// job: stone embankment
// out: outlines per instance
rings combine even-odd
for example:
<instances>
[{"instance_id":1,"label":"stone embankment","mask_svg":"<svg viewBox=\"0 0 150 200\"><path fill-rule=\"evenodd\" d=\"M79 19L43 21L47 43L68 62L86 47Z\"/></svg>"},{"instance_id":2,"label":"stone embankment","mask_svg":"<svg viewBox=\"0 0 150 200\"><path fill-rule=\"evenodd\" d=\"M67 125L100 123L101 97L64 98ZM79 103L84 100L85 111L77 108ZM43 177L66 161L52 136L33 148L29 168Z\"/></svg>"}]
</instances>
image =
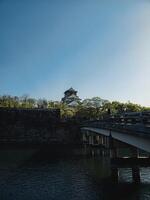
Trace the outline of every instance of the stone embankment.
<instances>
[{"instance_id":1,"label":"stone embankment","mask_svg":"<svg viewBox=\"0 0 150 200\"><path fill-rule=\"evenodd\" d=\"M77 139L77 133L78 129L77 126L72 124L73 123L64 122L62 123L60 119L60 111L57 109L18 109L0 108L0 144L46 144L59 143L63 144L72 143Z\"/></svg>"}]
</instances>

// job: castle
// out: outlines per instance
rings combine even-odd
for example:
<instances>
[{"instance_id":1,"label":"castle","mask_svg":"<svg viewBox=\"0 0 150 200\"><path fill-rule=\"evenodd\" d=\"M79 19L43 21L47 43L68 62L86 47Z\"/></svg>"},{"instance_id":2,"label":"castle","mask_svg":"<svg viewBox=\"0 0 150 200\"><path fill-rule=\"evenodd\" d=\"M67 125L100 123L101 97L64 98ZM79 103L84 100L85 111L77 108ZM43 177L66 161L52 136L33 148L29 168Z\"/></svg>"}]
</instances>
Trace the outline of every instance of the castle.
<instances>
[{"instance_id":1,"label":"castle","mask_svg":"<svg viewBox=\"0 0 150 200\"><path fill-rule=\"evenodd\" d=\"M62 98L62 102L67 104L69 106L76 106L80 103L81 99L77 96L77 91L75 91L71 86L71 88L65 91L64 93L64 97Z\"/></svg>"}]
</instances>

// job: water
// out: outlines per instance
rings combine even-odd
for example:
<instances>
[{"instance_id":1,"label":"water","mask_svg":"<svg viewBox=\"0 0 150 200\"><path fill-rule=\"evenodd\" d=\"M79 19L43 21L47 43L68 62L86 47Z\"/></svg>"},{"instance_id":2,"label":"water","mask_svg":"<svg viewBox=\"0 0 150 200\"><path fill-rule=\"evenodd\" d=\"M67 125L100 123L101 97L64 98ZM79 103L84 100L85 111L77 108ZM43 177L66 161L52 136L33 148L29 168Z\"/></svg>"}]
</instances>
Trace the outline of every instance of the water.
<instances>
[{"instance_id":1,"label":"water","mask_svg":"<svg viewBox=\"0 0 150 200\"><path fill-rule=\"evenodd\" d=\"M0 155L0 200L68 200L109 200L113 199L120 200L150 200L150 168L141 168L142 182L138 185L132 184L131 169L119 169L119 184L112 183L109 177L111 172L110 169L109 159L105 157L88 157L70 156L52 157L47 150L44 154L34 151L36 150L21 150L1 150Z\"/></svg>"}]
</instances>

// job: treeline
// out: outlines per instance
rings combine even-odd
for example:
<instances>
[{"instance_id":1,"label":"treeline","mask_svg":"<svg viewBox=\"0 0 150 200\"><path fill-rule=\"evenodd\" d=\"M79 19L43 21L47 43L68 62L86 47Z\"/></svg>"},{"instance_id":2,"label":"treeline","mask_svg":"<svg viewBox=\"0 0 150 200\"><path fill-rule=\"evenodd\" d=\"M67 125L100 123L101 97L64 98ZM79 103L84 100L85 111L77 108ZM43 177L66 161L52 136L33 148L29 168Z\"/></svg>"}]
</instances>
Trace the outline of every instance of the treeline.
<instances>
[{"instance_id":1,"label":"treeline","mask_svg":"<svg viewBox=\"0 0 150 200\"><path fill-rule=\"evenodd\" d=\"M20 97L16 96L4 95L2 96L0 96L0 107L15 108L40 108L44 107L43 108L47 107L48 103L49 102L45 99L38 99L32 98L27 95L24 95Z\"/></svg>"},{"instance_id":2,"label":"treeline","mask_svg":"<svg viewBox=\"0 0 150 200\"><path fill-rule=\"evenodd\" d=\"M72 118L93 119L99 119L111 114L112 115L118 114L126 112L135 112L146 111L150 111L150 107L143 107L137 104L134 104L130 102L125 103L121 103L116 101L110 102L108 101L99 106L91 106L84 104L81 102L78 106L72 107L71 107L64 103L57 101L51 101L44 99L38 99L32 98L27 95L21 96L21 97L6 95L2 95L4 96L0 96L0 107L13 108L51 108L60 109L61 117L64 118Z\"/></svg>"}]
</instances>

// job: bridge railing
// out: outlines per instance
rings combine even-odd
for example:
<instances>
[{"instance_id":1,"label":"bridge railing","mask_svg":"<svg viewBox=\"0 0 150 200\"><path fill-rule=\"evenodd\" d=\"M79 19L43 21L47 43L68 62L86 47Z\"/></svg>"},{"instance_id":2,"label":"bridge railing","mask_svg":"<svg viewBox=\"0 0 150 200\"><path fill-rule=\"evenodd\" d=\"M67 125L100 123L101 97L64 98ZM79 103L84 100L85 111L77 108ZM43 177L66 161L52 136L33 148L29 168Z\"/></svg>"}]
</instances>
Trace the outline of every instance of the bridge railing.
<instances>
[{"instance_id":1,"label":"bridge railing","mask_svg":"<svg viewBox=\"0 0 150 200\"><path fill-rule=\"evenodd\" d=\"M150 137L150 112L137 113L137 112L135 113L131 113L114 117L110 116L112 117L103 120L99 120L87 121L81 125L83 126L81 127L90 127L106 129L118 131L126 133L135 134L141 135L141 136L145 135Z\"/></svg>"}]
</instances>

